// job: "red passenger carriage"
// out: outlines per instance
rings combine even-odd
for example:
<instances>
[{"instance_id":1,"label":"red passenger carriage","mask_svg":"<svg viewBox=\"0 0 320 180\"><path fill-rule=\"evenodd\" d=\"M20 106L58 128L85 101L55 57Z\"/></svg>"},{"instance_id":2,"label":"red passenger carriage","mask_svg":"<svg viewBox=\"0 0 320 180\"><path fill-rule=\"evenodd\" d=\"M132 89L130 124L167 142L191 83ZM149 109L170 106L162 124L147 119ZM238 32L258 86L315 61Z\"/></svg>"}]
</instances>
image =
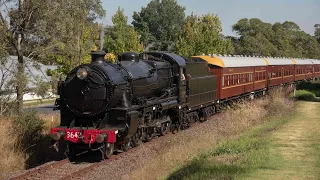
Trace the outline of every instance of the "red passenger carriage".
<instances>
[{"instance_id":1,"label":"red passenger carriage","mask_svg":"<svg viewBox=\"0 0 320 180\"><path fill-rule=\"evenodd\" d=\"M309 80L313 78L313 64L311 60L305 60L296 59L292 60L295 62L295 81L299 81L308 79Z\"/></svg>"},{"instance_id":2,"label":"red passenger carriage","mask_svg":"<svg viewBox=\"0 0 320 180\"><path fill-rule=\"evenodd\" d=\"M236 57L214 56L196 56L192 58L199 58L208 62L211 72L218 77L218 96L217 98L221 100L229 98L236 97L240 95L253 93L254 91L263 92L266 88L266 76L267 64L266 60L258 57Z\"/></svg>"},{"instance_id":3,"label":"red passenger carriage","mask_svg":"<svg viewBox=\"0 0 320 180\"><path fill-rule=\"evenodd\" d=\"M314 78L315 78L319 79L320 77L320 60L311 60L313 63L314 71L314 75L313 73Z\"/></svg>"},{"instance_id":4,"label":"red passenger carriage","mask_svg":"<svg viewBox=\"0 0 320 180\"><path fill-rule=\"evenodd\" d=\"M293 61L289 59L277 58L267 58L268 68L267 66L268 76L268 87L277 86L283 84L285 84L290 83L294 81L294 63Z\"/></svg>"}]
</instances>

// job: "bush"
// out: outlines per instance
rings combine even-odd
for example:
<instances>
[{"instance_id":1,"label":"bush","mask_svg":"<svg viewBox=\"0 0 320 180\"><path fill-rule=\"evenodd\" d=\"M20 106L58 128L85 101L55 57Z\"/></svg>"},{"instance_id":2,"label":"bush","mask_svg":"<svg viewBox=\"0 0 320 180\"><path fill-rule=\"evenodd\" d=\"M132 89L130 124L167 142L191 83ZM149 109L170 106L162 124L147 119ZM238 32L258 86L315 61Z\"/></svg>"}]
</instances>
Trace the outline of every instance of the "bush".
<instances>
[{"instance_id":1,"label":"bush","mask_svg":"<svg viewBox=\"0 0 320 180\"><path fill-rule=\"evenodd\" d=\"M297 89L313 90L320 89L320 81L314 81L312 82L305 82L297 85Z\"/></svg>"},{"instance_id":2,"label":"bush","mask_svg":"<svg viewBox=\"0 0 320 180\"><path fill-rule=\"evenodd\" d=\"M317 98L316 98L315 94L307 90L297 90L296 93L295 99L305 101L312 101L316 102L320 100Z\"/></svg>"},{"instance_id":3,"label":"bush","mask_svg":"<svg viewBox=\"0 0 320 180\"><path fill-rule=\"evenodd\" d=\"M18 147L25 151L36 144L41 138L42 140L43 134L42 134L44 127L44 121L40 118L38 116L36 112L37 111L27 111L22 115L18 117L16 117L13 121L13 127L15 134L20 138L16 141L18 141Z\"/></svg>"}]
</instances>

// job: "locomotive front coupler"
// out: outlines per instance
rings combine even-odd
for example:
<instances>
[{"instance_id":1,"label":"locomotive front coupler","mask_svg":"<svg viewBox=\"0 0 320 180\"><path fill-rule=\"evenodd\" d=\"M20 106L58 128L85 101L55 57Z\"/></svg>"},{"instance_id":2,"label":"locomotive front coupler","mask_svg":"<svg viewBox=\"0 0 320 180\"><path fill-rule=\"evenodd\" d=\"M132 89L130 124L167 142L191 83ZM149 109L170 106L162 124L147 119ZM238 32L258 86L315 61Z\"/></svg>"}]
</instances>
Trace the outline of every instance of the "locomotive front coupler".
<instances>
[{"instance_id":1,"label":"locomotive front coupler","mask_svg":"<svg viewBox=\"0 0 320 180\"><path fill-rule=\"evenodd\" d=\"M59 141L57 141L51 140L51 144L53 144L49 147L52 148L53 148L57 151L55 152L59 152Z\"/></svg>"}]
</instances>

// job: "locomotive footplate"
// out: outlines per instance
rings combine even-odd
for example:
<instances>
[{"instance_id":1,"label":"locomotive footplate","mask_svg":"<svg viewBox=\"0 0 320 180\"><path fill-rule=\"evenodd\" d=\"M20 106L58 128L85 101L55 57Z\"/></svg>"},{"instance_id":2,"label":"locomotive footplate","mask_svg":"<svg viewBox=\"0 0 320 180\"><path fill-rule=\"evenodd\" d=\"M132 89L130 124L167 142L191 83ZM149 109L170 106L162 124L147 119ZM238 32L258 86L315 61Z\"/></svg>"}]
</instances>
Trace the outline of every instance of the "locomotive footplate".
<instances>
[{"instance_id":1,"label":"locomotive footplate","mask_svg":"<svg viewBox=\"0 0 320 180\"><path fill-rule=\"evenodd\" d=\"M81 143L88 144L105 142L111 143L115 143L116 141L116 134L119 132L116 130L109 130L89 129L71 128L67 128L55 127L57 128L52 128L50 132L51 135L53 140L58 141L68 141L74 143ZM102 137L105 139L101 140L101 138Z\"/></svg>"}]
</instances>

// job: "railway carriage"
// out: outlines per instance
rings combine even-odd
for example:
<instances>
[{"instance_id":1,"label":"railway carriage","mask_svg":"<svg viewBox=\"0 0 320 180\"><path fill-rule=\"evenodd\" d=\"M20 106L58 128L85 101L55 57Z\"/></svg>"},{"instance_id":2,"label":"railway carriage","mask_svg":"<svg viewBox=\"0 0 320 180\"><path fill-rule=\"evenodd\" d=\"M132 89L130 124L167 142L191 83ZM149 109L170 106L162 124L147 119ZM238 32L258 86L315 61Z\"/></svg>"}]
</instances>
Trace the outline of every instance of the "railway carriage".
<instances>
[{"instance_id":1,"label":"railway carriage","mask_svg":"<svg viewBox=\"0 0 320 180\"><path fill-rule=\"evenodd\" d=\"M313 62L314 72L313 76L315 77L313 78L319 79L320 77L320 60L316 60L312 59L311 61Z\"/></svg>"},{"instance_id":2,"label":"railway carriage","mask_svg":"<svg viewBox=\"0 0 320 180\"><path fill-rule=\"evenodd\" d=\"M293 61L289 59L277 58L267 58L268 68L267 66L268 76L268 87L278 86L279 85L289 83L293 81L294 79L294 63Z\"/></svg>"},{"instance_id":3,"label":"railway carriage","mask_svg":"<svg viewBox=\"0 0 320 180\"><path fill-rule=\"evenodd\" d=\"M313 77L313 65L312 61L307 59L305 60L297 59L293 59L293 61L295 64L295 81L308 80L312 79Z\"/></svg>"},{"instance_id":4,"label":"railway carriage","mask_svg":"<svg viewBox=\"0 0 320 180\"><path fill-rule=\"evenodd\" d=\"M263 92L266 87L266 73L267 67L266 60L256 57L236 57L214 56L194 56L193 59L201 59L208 62L209 67L211 72L218 77L218 98L220 100L233 98L245 94L249 94L255 91L259 91Z\"/></svg>"}]
</instances>

